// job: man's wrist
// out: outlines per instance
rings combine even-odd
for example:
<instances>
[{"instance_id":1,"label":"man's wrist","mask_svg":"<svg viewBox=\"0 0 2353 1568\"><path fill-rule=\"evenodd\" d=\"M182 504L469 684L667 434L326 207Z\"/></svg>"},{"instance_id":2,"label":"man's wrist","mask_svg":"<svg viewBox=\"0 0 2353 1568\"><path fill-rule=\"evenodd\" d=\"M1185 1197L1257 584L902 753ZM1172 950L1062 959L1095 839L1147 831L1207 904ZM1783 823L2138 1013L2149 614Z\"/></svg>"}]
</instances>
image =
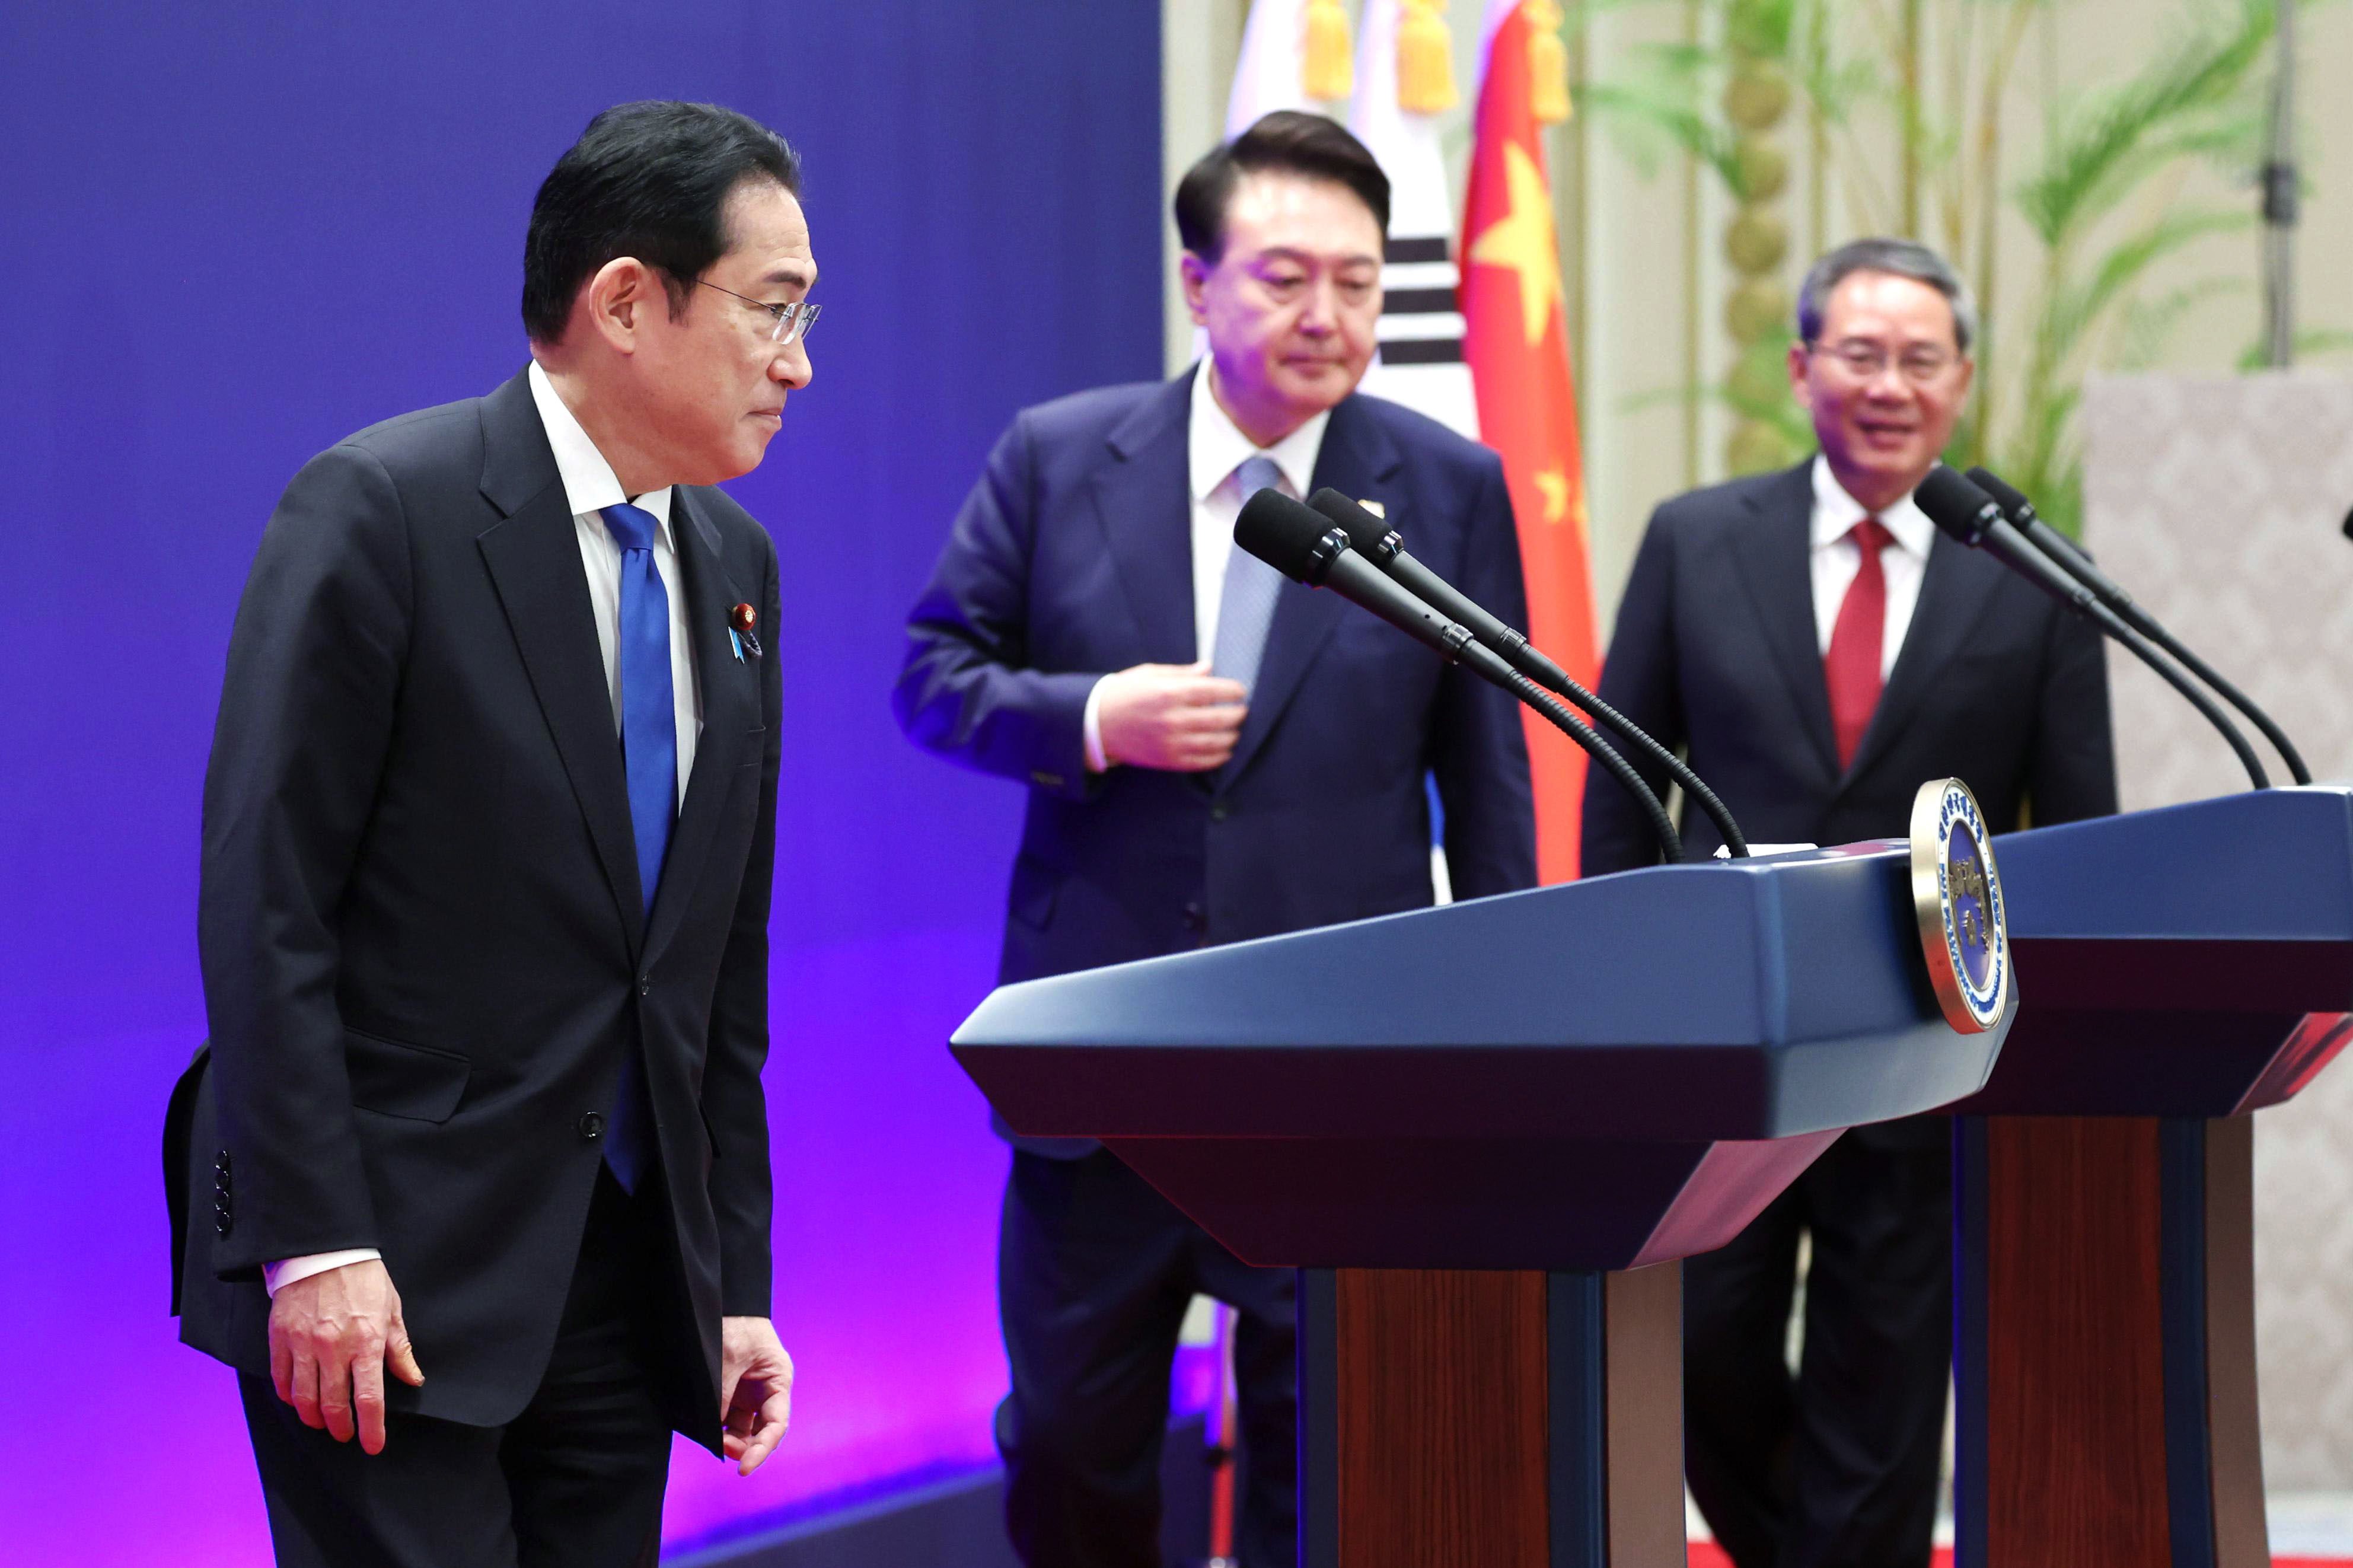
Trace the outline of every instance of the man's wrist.
<instances>
[{"instance_id":1,"label":"man's wrist","mask_svg":"<svg viewBox=\"0 0 2353 1568\"><path fill-rule=\"evenodd\" d=\"M352 1248L299 1256L263 1265L265 1288L272 1298L281 1289L301 1279L354 1263L381 1260L382 1254L376 1248Z\"/></svg>"},{"instance_id":2,"label":"man's wrist","mask_svg":"<svg viewBox=\"0 0 2353 1568\"><path fill-rule=\"evenodd\" d=\"M1100 706L1105 677L1099 677L1090 688L1082 713L1082 737L1084 762L1089 772L1098 774L1106 772L1110 764L1104 750L1101 732Z\"/></svg>"}]
</instances>

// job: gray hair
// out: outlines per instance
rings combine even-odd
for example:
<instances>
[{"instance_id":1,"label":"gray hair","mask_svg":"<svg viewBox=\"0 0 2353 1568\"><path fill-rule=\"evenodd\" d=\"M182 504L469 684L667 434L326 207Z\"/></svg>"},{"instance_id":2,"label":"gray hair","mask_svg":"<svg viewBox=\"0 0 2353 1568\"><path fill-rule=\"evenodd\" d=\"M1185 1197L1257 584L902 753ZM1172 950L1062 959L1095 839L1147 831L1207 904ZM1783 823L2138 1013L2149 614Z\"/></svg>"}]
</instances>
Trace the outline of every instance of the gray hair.
<instances>
[{"instance_id":1,"label":"gray hair","mask_svg":"<svg viewBox=\"0 0 2353 1568\"><path fill-rule=\"evenodd\" d=\"M1853 240L1824 255L1809 270L1799 293L1796 323L1799 340L1810 344L1818 339L1828 298L1842 281L1858 272L1885 273L1913 279L1935 289L1947 299L1954 319L1957 348L1966 355L1977 335L1978 319L1974 300L1957 272L1936 251L1914 240L1875 237Z\"/></svg>"}]
</instances>

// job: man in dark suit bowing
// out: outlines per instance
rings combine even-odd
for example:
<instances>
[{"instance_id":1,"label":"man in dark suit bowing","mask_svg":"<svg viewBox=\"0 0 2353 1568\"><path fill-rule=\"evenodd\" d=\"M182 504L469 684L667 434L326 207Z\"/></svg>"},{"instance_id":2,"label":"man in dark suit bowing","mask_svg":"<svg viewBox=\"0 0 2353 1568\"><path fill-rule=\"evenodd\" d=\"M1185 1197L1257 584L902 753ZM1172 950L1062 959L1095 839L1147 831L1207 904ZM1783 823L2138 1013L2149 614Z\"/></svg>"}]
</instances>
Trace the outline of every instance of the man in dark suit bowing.
<instances>
[{"instance_id":1,"label":"man in dark suit bowing","mask_svg":"<svg viewBox=\"0 0 2353 1568\"><path fill-rule=\"evenodd\" d=\"M1936 254L1910 241L1867 238L1826 255L1806 277L1788 368L1796 397L1811 412L1820 454L1792 471L1735 482L1667 502L1652 517L1620 609L1600 694L1670 747L1682 746L1754 842L1831 843L1906 834L1915 789L1928 779L1961 777L1998 826L2061 821L2115 811L2117 798L2100 637L1992 559L1944 538L1910 499L1947 442L1969 387L1974 315L1963 285ZM1947 1121L1926 1118L1848 1132L1730 1245L1685 1263L1687 1468L1694 1497L1740 1568L1883 1568L1929 1562L1949 1356L1949 1156ZM1598 779L1586 791L1583 849L1588 875L1622 870L1656 858L1648 831L1617 789ZM1810 1236L1801 1367L1793 1381L1784 1353L1800 1234ZM1718 842L1704 818L1691 820L1684 842L1703 855Z\"/></svg>"},{"instance_id":2,"label":"man in dark suit bowing","mask_svg":"<svg viewBox=\"0 0 2353 1568\"><path fill-rule=\"evenodd\" d=\"M792 1366L770 1323L766 946L779 743L776 552L765 532L712 484L756 467L791 390L806 386L814 266L794 153L768 129L709 105L638 102L598 115L539 189L525 246L523 311L533 364L490 396L404 416L348 437L295 476L266 530L236 622L205 796L200 935L211 1042L174 1096L167 1146L185 1160L182 1336L236 1367L280 1563L448 1568L652 1563L673 1428L754 1469L787 1421Z\"/></svg>"},{"instance_id":3,"label":"man in dark suit bowing","mask_svg":"<svg viewBox=\"0 0 2353 1568\"><path fill-rule=\"evenodd\" d=\"M1534 884L1533 820L1524 739L1514 703L1339 599L1285 581L1230 542L1245 496L1269 484L1302 498L1325 484L1381 504L1420 557L1510 620L1524 605L1514 520L1497 457L1407 409L1354 393L1374 352L1389 188L1376 162L1346 131L1316 115L1271 114L1188 171L1175 196L1186 294L1208 355L1174 381L1099 389L1023 411L996 448L914 611L895 707L910 737L944 756L1029 785L1028 815L1012 879L1000 978L1010 981L1425 906L1432 899L1426 777L1435 775L1454 893L1473 897ZM1197 1290L1232 1303L1247 1467L1237 1548L1250 1568L1293 1561L1293 1322L1291 1271L1249 1268L1093 1143L1017 1139L1003 1214L999 1296L1014 1386L998 1416L1010 1535L1030 1568L1138 1568L1157 1563L1157 1458L1179 1321Z\"/></svg>"}]
</instances>

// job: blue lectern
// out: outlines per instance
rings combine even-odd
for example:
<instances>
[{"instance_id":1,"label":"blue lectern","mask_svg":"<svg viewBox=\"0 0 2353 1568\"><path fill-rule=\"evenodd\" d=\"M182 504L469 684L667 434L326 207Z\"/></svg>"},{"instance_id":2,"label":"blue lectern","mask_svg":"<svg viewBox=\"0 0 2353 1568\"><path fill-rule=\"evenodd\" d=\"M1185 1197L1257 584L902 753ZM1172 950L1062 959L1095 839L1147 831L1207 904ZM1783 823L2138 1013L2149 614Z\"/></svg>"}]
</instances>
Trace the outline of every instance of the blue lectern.
<instances>
[{"instance_id":1,"label":"blue lectern","mask_svg":"<svg viewBox=\"0 0 2353 1568\"><path fill-rule=\"evenodd\" d=\"M954 1036L954 1052L1009 1125L1027 1135L1095 1137L1248 1262L1301 1267L1301 1561L1311 1568L1632 1568L1683 1564L1679 1263L1729 1239L1847 1126L1931 1109L1985 1086L2010 1017L1983 1033L1956 1033L1931 991L1903 847L1876 845L1736 863L1665 867L1010 986L993 993Z\"/></svg>"},{"instance_id":2,"label":"blue lectern","mask_svg":"<svg viewBox=\"0 0 2353 1568\"><path fill-rule=\"evenodd\" d=\"M2254 1380L2251 1111L2289 1098L2345 1044L2353 1001L2353 790L2304 787L2256 792L2013 834L1995 841L2022 1005L2008 1044L1986 1088L1957 1106L1957 1560L1965 1568L2024 1563L2104 1568L2259 1568L2268 1563Z\"/></svg>"}]
</instances>

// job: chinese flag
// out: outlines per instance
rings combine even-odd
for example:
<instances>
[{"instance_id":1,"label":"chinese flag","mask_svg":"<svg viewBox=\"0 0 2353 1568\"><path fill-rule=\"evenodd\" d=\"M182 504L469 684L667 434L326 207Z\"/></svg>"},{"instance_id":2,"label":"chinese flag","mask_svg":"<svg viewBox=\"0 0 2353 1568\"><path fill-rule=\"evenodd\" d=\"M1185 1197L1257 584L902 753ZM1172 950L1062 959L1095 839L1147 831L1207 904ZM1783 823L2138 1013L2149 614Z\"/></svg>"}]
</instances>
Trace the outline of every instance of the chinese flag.
<instances>
[{"instance_id":1,"label":"chinese flag","mask_svg":"<svg viewBox=\"0 0 2353 1568\"><path fill-rule=\"evenodd\" d=\"M1578 682L1591 687L1598 673L1586 505L1559 258L1546 158L1535 102L1528 5L1516 0L1493 0L1491 39L1476 111L1475 142L1468 185L1460 300L1466 324L1464 353L1473 376L1482 439L1501 454L1515 514L1529 606L1528 638ZM1540 880L1547 885L1576 878L1586 754L1538 715L1527 712Z\"/></svg>"}]
</instances>

